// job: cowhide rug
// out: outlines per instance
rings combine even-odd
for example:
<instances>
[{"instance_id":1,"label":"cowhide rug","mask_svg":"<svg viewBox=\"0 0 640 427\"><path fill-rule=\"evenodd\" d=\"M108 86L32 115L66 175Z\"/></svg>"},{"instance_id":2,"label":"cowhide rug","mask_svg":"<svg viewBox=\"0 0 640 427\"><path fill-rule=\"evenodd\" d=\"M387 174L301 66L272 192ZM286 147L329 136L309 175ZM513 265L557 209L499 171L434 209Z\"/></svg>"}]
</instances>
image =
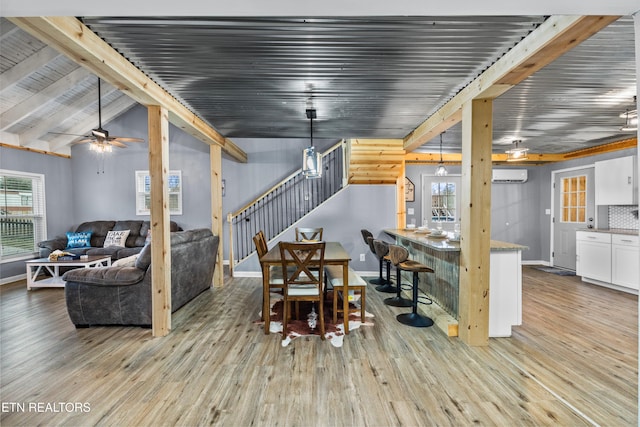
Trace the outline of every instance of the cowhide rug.
<instances>
[{"instance_id":1,"label":"cowhide rug","mask_svg":"<svg viewBox=\"0 0 640 427\"><path fill-rule=\"evenodd\" d=\"M302 336L320 335L320 325L316 310L318 309L318 304L309 302L300 302L300 319L295 319L295 303L291 303L291 317L287 324L288 336L282 342L282 346L285 347L296 338ZM338 324L333 324L332 308L333 300L332 291L329 291L324 302L325 339L335 347L341 347L343 344L344 332L344 326L341 314L338 315ZM270 333L282 333L283 329L282 321L283 311L283 303L281 294L271 293L271 302ZM373 326L373 314L365 311L365 318L364 323L360 317L359 301L349 303L352 308L358 307L358 312L349 314L349 329L350 333L362 326ZM264 325L263 320L257 320L253 323ZM338 304L342 304L341 300Z\"/></svg>"}]
</instances>

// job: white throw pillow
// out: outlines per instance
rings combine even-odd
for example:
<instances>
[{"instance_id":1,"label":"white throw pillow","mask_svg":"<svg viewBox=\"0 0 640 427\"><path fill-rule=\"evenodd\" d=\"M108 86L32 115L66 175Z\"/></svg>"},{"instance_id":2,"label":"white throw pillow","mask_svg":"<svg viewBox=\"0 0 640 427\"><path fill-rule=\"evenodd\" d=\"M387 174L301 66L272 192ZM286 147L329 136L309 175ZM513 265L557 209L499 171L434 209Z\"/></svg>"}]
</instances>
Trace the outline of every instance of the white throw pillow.
<instances>
[{"instance_id":1,"label":"white throw pillow","mask_svg":"<svg viewBox=\"0 0 640 427\"><path fill-rule=\"evenodd\" d=\"M121 230L119 231L108 231L103 247L116 246L124 247L128 236L131 230Z\"/></svg>"},{"instance_id":2,"label":"white throw pillow","mask_svg":"<svg viewBox=\"0 0 640 427\"><path fill-rule=\"evenodd\" d=\"M139 254L136 254L131 256L123 258L117 260L112 263L112 266L130 267L134 267Z\"/></svg>"}]
</instances>

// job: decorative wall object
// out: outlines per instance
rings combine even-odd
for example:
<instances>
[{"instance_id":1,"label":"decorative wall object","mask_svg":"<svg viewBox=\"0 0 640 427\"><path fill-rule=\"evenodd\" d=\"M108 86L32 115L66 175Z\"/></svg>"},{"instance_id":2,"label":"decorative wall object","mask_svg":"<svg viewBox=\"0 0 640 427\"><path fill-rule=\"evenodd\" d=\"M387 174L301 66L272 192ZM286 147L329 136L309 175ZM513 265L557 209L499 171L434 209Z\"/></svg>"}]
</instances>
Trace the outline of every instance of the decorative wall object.
<instances>
[{"instance_id":1,"label":"decorative wall object","mask_svg":"<svg viewBox=\"0 0 640 427\"><path fill-rule=\"evenodd\" d=\"M411 180L405 177L405 201L408 202L414 202L415 200L415 186Z\"/></svg>"}]
</instances>

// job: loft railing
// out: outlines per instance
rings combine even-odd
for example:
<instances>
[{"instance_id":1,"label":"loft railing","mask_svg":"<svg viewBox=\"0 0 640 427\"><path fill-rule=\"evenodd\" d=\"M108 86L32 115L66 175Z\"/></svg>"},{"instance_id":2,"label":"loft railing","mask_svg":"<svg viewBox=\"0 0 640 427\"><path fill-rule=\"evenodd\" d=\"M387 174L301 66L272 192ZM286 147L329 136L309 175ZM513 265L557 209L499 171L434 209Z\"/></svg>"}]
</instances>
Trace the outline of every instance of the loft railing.
<instances>
[{"instance_id":1,"label":"loft railing","mask_svg":"<svg viewBox=\"0 0 640 427\"><path fill-rule=\"evenodd\" d=\"M323 173L321 178L307 179L302 175L302 169L298 170L239 210L228 214L227 220L229 224L229 273L233 275L235 260L242 260L251 254L255 249L252 238L261 229L264 233L267 241L275 237L318 206L343 187L345 174L345 141L340 141L324 153L322 161Z\"/></svg>"}]
</instances>

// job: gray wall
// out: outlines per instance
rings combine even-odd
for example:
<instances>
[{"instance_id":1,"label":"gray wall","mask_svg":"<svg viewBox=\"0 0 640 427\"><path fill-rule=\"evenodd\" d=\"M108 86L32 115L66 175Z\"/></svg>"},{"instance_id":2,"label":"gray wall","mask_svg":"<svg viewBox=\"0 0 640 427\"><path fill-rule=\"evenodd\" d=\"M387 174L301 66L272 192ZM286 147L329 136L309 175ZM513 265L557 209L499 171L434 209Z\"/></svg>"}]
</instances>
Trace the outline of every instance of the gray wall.
<instances>
[{"instance_id":1,"label":"gray wall","mask_svg":"<svg viewBox=\"0 0 640 427\"><path fill-rule=\"evenodd\" d=\"M148 170L148 143L144 143L128 143L127 149L116 149L106 156L102 165L97 155L88 149L88 144L76 145L72 150L72 163L74 208L75 214L73 224L100 219L139 219L148 220L149 216L137 216L135 212L135 170ZM184 229L203 227L211 227L209 147L174 126L170 124L169 133L169 169L182 170L183 196L183 215L172 215L171 219ZM105 126L112 135L138 137L147 140L147 109L141 106L137 106ZM100 172L104 165L104 173Z\"/></svg>"},{"instance_id":2,"label":"gray wall","mask_svg":"<svg viewBox=\"0 0 640 427\"><path fill-rule=\"evenodd\" d=\"M222 177L225 181L225 194L223 198L223 206L224 226L223 253L225 260L229 257L228 244L228 224L226 220L227 214L237 211L294 172L302 167L302 152L304 148L308 147L310 142L308 138L296 139L250 139L234 138L234 143L248 154L248 163L242 163L223 157L222 166ZM321 152L326 150L339 141L337 140L314 140L314 146Z\"/></svg>"},{"instance_id":3,"label":"gray wall","mask_svg":"<svg viewBox=\"0 0 640 427\"><path fill-rule=\"evenodd\" d=\"M102 219L149 219L135 214L134 185L134 170L148 170L148 144L132 144L126 149L115 150L104 162L104 174L96 172L102 167L93 153L84 145L74 146L71 159L0 147L0 168L45 174L47 210L47 230L50 237L62 234L83 221ZM594 161L636 154L636 148L624 151L537 167L529 167L529 181L524 184L501 184L492 186L492 238L527 245L529 250L523 252L523 260L549 261L550 243L550 217L543 212L550 207L551 195L550 180L552 171L590 164ZM395 188L391 186L350 186L348 190L303 221L303 225L310 221L322 224L329 230L340 230L346 238L337 239L348 245L357 271L377 271L377 262L364 246L359 233L360 228L370 228L376 237L387 238L381 230L395 225L395 214L389 215L395 208ZM301 166L301 151L310 143L307 138L294 139L233 139L248 155L249 161L246 165L223 157L222 176L226 185L226 193L223 199L223 215L233 212ZM170 168L182 170L183 181L183 214L171 218L185 229L211 226L209 147L175 127L170 125ZM147 139L147 109L137 106L105 126L113 135L132 136ZM433 174L435 167L408 165L407 176L416 184L416 202L406 204L416 210L416 218L420 218L421 174ZM24 273L24 262L0 264L0 279ZM322 151L338 141L320 140L313 143ZM224 255L228 258L228 230L223 233ZM360 265L359 253L366 253L367 261ZM246 271L257 271L257 265L246 264ZM460 173L460 167L449 167L450 173Z\"/></svg>"},{"instance_id":4,"label":"gray wall","mask_svg":"<svg viewBox=\"0 0 640 427\"><path fill-rule=\"evenodd\" d=\"M394 242L392 238L382 231L386 228L395 228L396 215L395 202L396 189L394 185L349 185L307 216L299 221L295 226L302 227L324 227L323 237L324 241L339 241L351 256L351 265L354 270L361 272L377 272L379 267L378 259L374 256L362 238L361 229L367 229L378 239ZM235 269L240 274L248 272L260 273L258 258L253 254L241 263L237 265ZM276 240L295 240L295 230L291 229L281 234ZM365 261L360 261L360 254L365 254ZM269 244L270 249L274 243Z\"/></svg>"},{"instance_id":5,"label":"gray wall","mask_svg":"<svg viewBox=\"0 0 640 427\"><path fill-rule=\"evenodd\" d=\"M550 250L551 216L545 213L546 209L551 209L551 175L553 171L593 164L597 161L637 154L637 149L628 149L621 151L540 166L510 166L500 165L495 168L515 168L528 170L528 181L523 184L492 184L492 210L491 233L492 239L525 245L529 248L521 253L524 261L550 261ZM406 175L415 185L416 202L407 202L407 208L412 207L415 212L416 223L420 223L421 213L421 174L434 174L435 166L408 165L406 169ZM460 166L449 166L448 171L452 174L460 174Z\"/></svg>"},{"instance_id":6,"label":"gray wall","mask_svg":"<svg viewBox=\"0 0 640 427\"><path fill-rule=\"evenodd\" d=\"M55 235L62 234L68 230L69 223L74 221L73 196L73 181L70 167L71 161L70 159L3 147L0 146L0 169L4 169L24 172L44 174L45 178L45 195L47 219L47 235ZM9 263L0 264L0 279L25 274L25 265L23 260Z\"/></svg>"}]
</instances>

